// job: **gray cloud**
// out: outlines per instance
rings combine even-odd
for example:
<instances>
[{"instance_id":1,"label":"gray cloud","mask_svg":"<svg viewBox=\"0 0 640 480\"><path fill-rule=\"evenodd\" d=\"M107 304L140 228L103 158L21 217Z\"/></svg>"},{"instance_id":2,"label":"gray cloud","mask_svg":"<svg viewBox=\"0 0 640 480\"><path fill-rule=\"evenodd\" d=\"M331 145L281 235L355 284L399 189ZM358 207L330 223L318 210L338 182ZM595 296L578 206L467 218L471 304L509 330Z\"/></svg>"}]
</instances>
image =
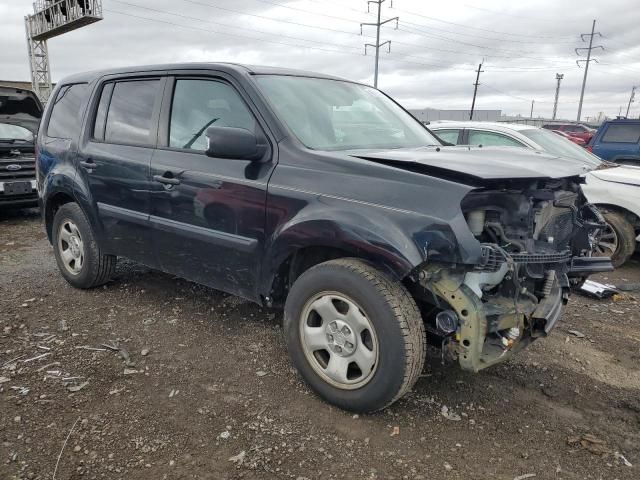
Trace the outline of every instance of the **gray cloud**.
<instances>
[{"instance_id":1,"label":"gray cloud","mask_svg":"<svg viewBox=\"0 0 640 480\"><path fill-rule=\"evenodd\" d=\"M395 0L393 9L383 6L383 17L400 16L400 29L395 30L391 23L383 28L381 40L392 40L392 53L381 53L379 86L409 108L469 108L476 65L486 59L476 108L498 108L507 113L528 115L531 99L537 101L534 114L549 115L552 107L556 72L564 73L559 110L560 117L575 118L583 71L576 66L574 48L584 46L578 35L589 30L593 18L598 19L597 29L605 36L596 40L607 49L595 52L600 64L591 64L583 115L617 114L621 105L625 110L632 84L640 84L640 31L637 27L637 0L600 0L530 1L488 0L479 5L468 0L429 2L417 0ZM374 28L366 27L361 38L359 23L375 21L374 15L365 13L365 0L104 0L104 21L48 41L54 80L75 72L127 65L184 61L230 61L308 69L372 83L373 55L364 56L364 42L373 43ZM31 5L5 1L0 6L0 79L27 79L29 75L23 19ZM636 115L640 115L640 99L631 110Z\"/></svg>"}]
</instances>

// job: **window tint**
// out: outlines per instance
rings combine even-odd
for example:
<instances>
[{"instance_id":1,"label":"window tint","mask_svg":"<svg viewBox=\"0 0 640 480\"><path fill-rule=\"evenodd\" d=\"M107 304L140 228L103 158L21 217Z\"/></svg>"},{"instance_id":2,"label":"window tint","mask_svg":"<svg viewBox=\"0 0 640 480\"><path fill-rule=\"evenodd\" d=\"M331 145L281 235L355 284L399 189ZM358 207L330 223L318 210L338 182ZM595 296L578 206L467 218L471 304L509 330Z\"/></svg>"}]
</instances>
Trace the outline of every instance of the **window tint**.
<instances>
[{"instance_id":1,"label":"window tint","mask_svg":"<svg viewBox=\"0 0 640 480\"><path fill-rule=\"evenodd\" d=\"M52 137L70 139L77 135L79 130L82 114L81 108L83 107L88 90L87 84L72 84L74 85L63 86L58 93L52 110L47 129L47 136Z\"/></svg>"},{"instance_id":2,"label":"window tint","mask_svg":"<svg viewBox=\"0 0 640 480\"><path fill-rule=\"evenodd\" d=\"M207 80L177 80L172 104L169 135L169 147L204 151L207 147L206 129L210 126L222 126L243 128L253 132L256 128L256 123L253 115L233 87L225 83Z\"/></svg>"},{"instance_id":3,"label":"window tint","mask_svg":"<svg viewBox=\"0 0 640 480\"><path fill-rule=\"evenodd\" d=\"M446 130L435 130L434 132L438 138L445 142L450 143L456 145L458 142L459 129L448 129Z\"/></svg>"},{"instance_id":4,"label":"window tint","mask_svg":"<svg viewBox=\"0 0 640 480\"><path fill-rule=\"evenodd\" d=\"M105 134L105 141L113 143L144 145L150 145L154 142L151 137L153 129L152 119L155 101L158 93L160 84L160 80L141 80L133 81L119 82L115 84L107 116Z\"/></svg>"},{"instance_id":5,"label":"window tint","mask_svg":"<svg viewBox=\"0 0 640 480\"><path fill-rule=\"evenodd\" d=\"M525 146L521 142L501 134L485 131L469 130L469 139L468 143L471 145L496 146L514 146L521 147Z\"/></svg>"},{"instance_id":6,"label":"window tint","mask_svg":"<svg viewBox=\"0 0 640 480\"><path fill-rule=\"evenodd\" d=\"M635 143L637 143L640 139L640 124L610 124L603 136L602 142Z\"/></svg>"},{"instance_id":7,"label":"window tint","mask_svg":"<svg viewBox=\"0 0 640 480\"><path fill-rule=\"evenodd\" d=\"M93 137L100 140L104 140L104 135L106 123L107 111L113 89L113 83L109 83L104 85L98 107L94 126Z\"/></svg>"}]
</instances>

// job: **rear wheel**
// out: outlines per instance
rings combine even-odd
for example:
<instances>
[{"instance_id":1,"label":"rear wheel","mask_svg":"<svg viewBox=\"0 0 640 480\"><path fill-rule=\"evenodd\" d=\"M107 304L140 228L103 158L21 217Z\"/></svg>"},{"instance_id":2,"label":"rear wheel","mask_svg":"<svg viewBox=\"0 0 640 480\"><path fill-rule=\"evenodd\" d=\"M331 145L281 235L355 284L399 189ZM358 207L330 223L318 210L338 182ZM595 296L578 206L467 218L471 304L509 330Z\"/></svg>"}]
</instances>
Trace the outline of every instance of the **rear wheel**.
<instances>
[{"instance_id":1,"label":"rear wheel","mask_svg":"<svg viewBox=\"0 0 640 480\"><path fill-rule=\"evenodd\" d=\"M101 251L91 227L82 209L75 203L67 203L60 207L54 217L52 228L52 237L55 256L59 269L64 278L73 286L79 288L90 288L104 284L110 279L115 269L116 257L112 255L105 255Z\"/></svg>"},{"instance_id":2,"label":"rear wheel","mask_svg":"<svg viewBox=\"0 0 640 480\"><path fill-rule=\"evenodd\" d=\"M595 248L595 254L598 256L610 256L614 267L618 268L626 262L635 251L636 241L636 236L634 227L622 213L612 211L602 212L607 225L603 232L598 236Z\"/></svg>"},{"instance_id":3,"label":"rear wheel","mask_svg":"<svg viewBox=\"0 0 640 480\"><path fill-rule=\"evenodd\" d=\"M426 352L426 337L421 315L413 299L401 284L390 279L368 264L355 259L341 259L326 262L311 268L301 275L294 284L286 300L284 325L289 352L295 366L308 384L321 396L331 403L347 410L363 412L379 410L396 401L413 386L423 368Z\"/></svg>"}]
</instances>

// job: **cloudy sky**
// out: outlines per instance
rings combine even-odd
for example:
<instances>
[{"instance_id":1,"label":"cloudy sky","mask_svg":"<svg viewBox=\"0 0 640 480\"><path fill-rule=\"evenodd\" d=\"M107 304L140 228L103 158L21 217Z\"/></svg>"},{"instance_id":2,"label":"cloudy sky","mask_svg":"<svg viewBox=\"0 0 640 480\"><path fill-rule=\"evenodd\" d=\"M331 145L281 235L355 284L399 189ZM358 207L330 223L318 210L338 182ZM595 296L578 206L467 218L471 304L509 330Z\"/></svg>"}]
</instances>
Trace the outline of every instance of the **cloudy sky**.
<instances>
[{"instance_id":1,"label":"cloudy sky","mask_svg":"<svg viewBox=\"0 0 640 480\"><path fill-rule=\"evenodd\" d=\"M398 30L391 21L381 29L381 41L391 40L391 53L381 53L379 87L410 108L436 108L469 109L477 65L484 59L477 102L478 109L501 109L504 113L529 115L531 100L535 99L534 115L551 116L557 71L563 74L558 116L575 119L584 69L577 67L574 48L586 46L579 33L590 32L592 19L597 19L595 45L603 45L606 49L593 51L599 63L591 63L582 116L617 115L621 106L625 111L632 85L640 85L640 38L638 0L482 0L449 0L443 1L405 0L385 1L381 18L399 17ZM371 48L365 57L363 43L375 43L375 28L365 26L360 36L360 22L375 22L375 3L368 14L365 0L103 0L104 20L48 41L53 81L75 72L127 65L187 61L229 61L307 69L372 83L374 58ZM29 80L23 16L30 13L31 1L0 0L0 80ZM640 92L630 114L640 116Z\"/></svg>"}]
</instances>

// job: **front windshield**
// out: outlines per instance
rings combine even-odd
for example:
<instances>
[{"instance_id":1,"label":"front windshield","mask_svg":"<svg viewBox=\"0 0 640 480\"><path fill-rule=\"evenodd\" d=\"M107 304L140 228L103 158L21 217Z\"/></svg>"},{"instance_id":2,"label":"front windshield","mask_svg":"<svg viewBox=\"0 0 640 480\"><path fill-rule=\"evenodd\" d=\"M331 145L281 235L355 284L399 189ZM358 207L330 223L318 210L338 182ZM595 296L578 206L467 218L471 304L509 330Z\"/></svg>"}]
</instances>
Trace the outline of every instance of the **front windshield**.
<instances>
[{"instance_id":1,"label":"front windshield","mask_svg":"<svg viewBox=\"0 0 640 480\"><path fill-rule=\"evenodd\" d=\"M15 125L4 123L0 123L0 141L8 141L6 140L14 141L14 140L30 142L33 141L33 135L31 131L25 128Z\"/></svg>"},{"instance_id":2,"label":"front windshield","mask_svg":"<svg viewBox=\"0 0 640 480\"><path fill-rule=\"evenodd\" d=\"M542 129L526 129L519 132L532 140L543 148L547 152L562 157L576 159L587 163L597 168L603 162L599 158L567 139L551 131Z\"/></svg>"},{"instance_id":3,"label":"front windshield","mask_svg":"<svg viewBox=\"0 0 640 480\"><path fill-rule=\"evenodd\" d=\"M259 75L257 79L258 84L279 117L302 143L309 148L319 150L386 149L412 148L441 144L425 127L412 117L382 93L370 87L343 81L315 78L275 75Z\"/></svg>"}]
</instances>

